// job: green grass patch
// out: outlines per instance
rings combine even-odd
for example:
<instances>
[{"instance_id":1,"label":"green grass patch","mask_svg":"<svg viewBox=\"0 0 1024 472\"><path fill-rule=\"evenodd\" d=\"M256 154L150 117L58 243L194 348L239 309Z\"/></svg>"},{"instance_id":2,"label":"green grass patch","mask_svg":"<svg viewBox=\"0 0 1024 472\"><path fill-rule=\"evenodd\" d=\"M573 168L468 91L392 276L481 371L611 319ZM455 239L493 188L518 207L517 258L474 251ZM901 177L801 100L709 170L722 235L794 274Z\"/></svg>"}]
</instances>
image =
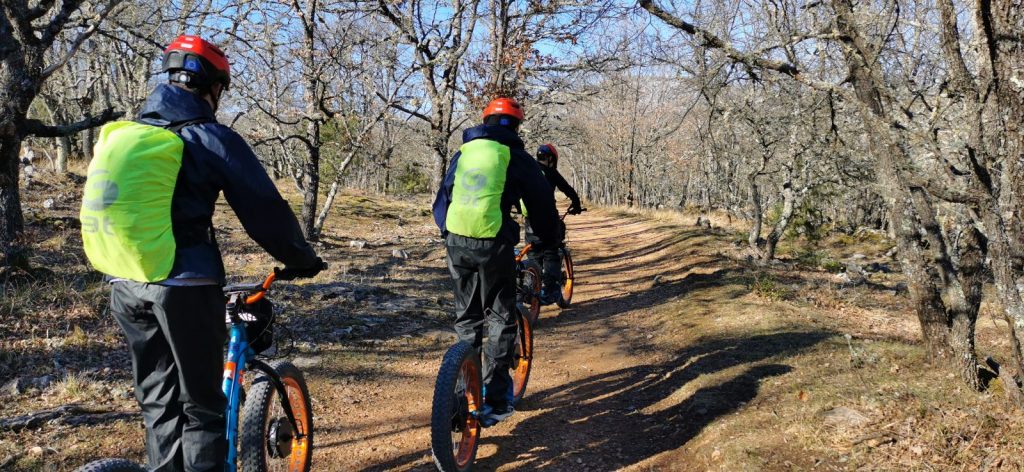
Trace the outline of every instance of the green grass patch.
<instances>
[{"instance_id":1,"label":"green grass patch","mask_svg":"<svg viewBox=\"0 0 1024 472\"><path fill-rule=\"evenodd\" d=\"M792 294L791 289L776 279L772 274L763 272L758 272L753 274L753 278L750 284L750 290L758 296L770 301L776 302L788 299Z\"/></svg>"}]
</instances>

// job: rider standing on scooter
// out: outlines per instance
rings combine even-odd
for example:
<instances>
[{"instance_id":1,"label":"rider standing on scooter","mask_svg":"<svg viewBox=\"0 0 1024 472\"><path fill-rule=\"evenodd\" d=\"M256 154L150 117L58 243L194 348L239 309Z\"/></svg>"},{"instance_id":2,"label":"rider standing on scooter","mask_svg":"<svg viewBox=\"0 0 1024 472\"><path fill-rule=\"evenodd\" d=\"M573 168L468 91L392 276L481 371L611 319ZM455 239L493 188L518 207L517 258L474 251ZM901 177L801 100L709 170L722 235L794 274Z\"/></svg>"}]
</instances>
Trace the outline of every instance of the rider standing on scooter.
<instances>
[{"instance_id":1,"label":"rider standing on scooter","mask_svg":"<svg viewBox=\"0 0 1024 472\"><path fill-rule=\"evenodd\" d=\"M488 341L483 350L485 364L483 378L486 395L484 423L489 426L512 415L512 380L509 370L516 330L513 314L516 307L516 281L514 247L519 242L519 227L510 214L511 208L521 199L531 214L534 234L542 241L561 241L558 218L551 189L534 159L526 151L517 130L524 117L521 106L512 98L498 98L488 105L483 113L484 124L466 130L463 134L464 143L454 157L433 206L435 221L445 238L449 267L454 283L456 317L455 328L460 339L480 349L486 328Z\"/></svg>"},{"instance_id":2,"label":"rider standing on scooter","mask_svg":"<svg viewBox=\"0 0 1024 472\"><path fill-rule=\"evenodd\" d=\"M226 278L213 224L215 205L221 192L251 238L296 275L313 277L325 266L304 238L297 219L244 139L229 127L218 123L215 114L231 79L228 58L218 47L197 36L179 36L164 52L163 62L168 81L154 87L136 121L111 122L102 129L87 181L81 214L83 245L91 264L111 279L110 312L124 331L131 355L136 396L146 428L147 470L159 472L223 471L227 448L225 410L227 401L221 389L224 347L227 335L222 287Z\"/></svg>"},{"instance_id":3,"label":"rider standing on scooter","mask_svg":"<svg viewBox=\"0 0 1024 472\"><path fill-rule=\"evenodd\" d=\"M531 219L526 217L526 241L535 245L538 250L538 263L543 269L543 287L540 301L542 305L549 305L560 301L561 294L560 280L561 268L561 258L558 253L562 243L562 239L553 244L546 244L534 235L532 229ZM583 211L581 202L577 193L573 188L557 170L558 152L553 144L548 143L537 147L536 158L552 191L559 190L569 198L571 203L567 214L578 215ZM565 236L564 223L559 221L561 236Z\"/></svg>"}]
</instances>

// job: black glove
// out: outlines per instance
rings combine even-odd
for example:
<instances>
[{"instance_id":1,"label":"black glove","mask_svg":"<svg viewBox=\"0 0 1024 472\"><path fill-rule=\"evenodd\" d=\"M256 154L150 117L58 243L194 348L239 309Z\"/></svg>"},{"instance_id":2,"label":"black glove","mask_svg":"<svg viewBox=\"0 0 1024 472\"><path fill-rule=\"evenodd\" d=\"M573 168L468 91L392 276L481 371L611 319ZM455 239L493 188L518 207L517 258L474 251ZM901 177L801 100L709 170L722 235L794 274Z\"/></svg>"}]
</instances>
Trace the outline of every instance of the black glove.
<instances>
[{"instance_id":1,"label":"black glove","mask_svg":"<svg viewBox=\"0 0 1024 472\"><path fill-rule=\"evenodd\" d=\"M276 279L281 280L293 280L297 278L309 278L313 277L329 266L318 256L316 262L313 266L305 268L299 268L287 267L283 269L275 268Z\"/></svg>"},{"instance_id":2,"label":"black glove","mask_svg":"<svg viewBox=\"0 0 1024 472\"><path fill-rule=\"evenodd\" d=\"M568 214L573 215L578 215L585 211L578 203L575 203L570 206L568 210Z\"/></svg>"}]
</instances>

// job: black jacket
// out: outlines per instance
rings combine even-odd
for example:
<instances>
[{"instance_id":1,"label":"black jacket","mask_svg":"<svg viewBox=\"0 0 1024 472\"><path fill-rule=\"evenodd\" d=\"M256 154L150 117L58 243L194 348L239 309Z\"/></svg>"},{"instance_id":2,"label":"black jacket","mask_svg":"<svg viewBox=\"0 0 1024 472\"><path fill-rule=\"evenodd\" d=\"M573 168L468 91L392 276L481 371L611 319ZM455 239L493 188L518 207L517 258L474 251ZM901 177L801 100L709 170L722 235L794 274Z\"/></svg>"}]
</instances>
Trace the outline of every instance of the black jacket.
<instances>
[{"instance_id":1,"label":"black jacket","mask_svg":"<svg viewBox=\"0 0 1024 472\"><path fill-rule=\"evenodd\" d=\"M172 224L177 246L170 279L211 279L223 283L225 275L220 252L212 233L212 217L221 191L248 234L254 240L276 259L290 267L305 268L317 264L315 252L304 238L297 220L287 202L283 199L253 152L241 136L226 126L217 123L212 108L201 97L178 87L162 84L151 93L140 114L139 122L156 126L169 127L189 122L201 121L185 127L179 133L186 146L172 202Z\"/></svg>"},{"instance_id":2,"label":"black jacket","mask_svg":"<svg viewBox=\"0 0 1024 472\"><path fill-rule=\"evenodd\" d=\"M561 191L570 199L572 206L582 208L580 199L577 193L573 188L555 168L551 167L542 167L543 172L546 179L553 191L556 189Z\"/></svg>"},{"instance_id":3,"label":"black jacket","mask_svg":"<svg viewBox=\"0 0 1024 472\"><path fill-rule=\"evenodd\" d=\"M501 204L503 222L496 238L512 244L518 243L520 230L519 226L510 215L510 209L522 199L529 213L534 234L542 241L561 241L559 218L554 204L553 191L545 179L538 164L530 154L525 151L523 142L515 132L503 126L480 125L463 131L463 142L469 142L476 139L486 139L495 141L509 147L511 152ZM448 208L450 204L456 170L461 153L456 153L452 159L446 176L437 194L433 207L435 222L443 235L447 235L446 224Z\"/></svg>"}]
</instances>

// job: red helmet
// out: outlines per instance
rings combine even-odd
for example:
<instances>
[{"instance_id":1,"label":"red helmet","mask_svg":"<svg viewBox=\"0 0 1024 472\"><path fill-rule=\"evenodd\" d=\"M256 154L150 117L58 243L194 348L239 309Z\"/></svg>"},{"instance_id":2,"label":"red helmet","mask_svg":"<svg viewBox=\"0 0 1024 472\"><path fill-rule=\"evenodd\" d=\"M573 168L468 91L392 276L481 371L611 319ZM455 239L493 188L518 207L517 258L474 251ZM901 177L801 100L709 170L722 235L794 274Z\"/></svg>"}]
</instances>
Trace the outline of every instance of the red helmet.
<instances>
[{"instance_id":1,"label":"red helmet","mask_svg":"<svg viewBox=\"0 0 1024 472\"><path fill-rule=\"evenodd\" d=\"M197 36L183 35L177 38L165 49L163 59L164 72L170 72L172 81L185 83L192 86L207 87L216 82L221 82L226 89L230 84L230 66L226 55L215 45Z\"/></svg>"},{"instance_id":2,"label":"red helmet","mask_svg":"<svg viewBox=\"0 0 1024 472\"><path fill-rule=\"evenodd\" d=\"M538 161L545 160L544 157L549 158L551 163L550 166L554 168L558 166L557 165L559 156L556 146L550 143L545 143L538 147L536 152L536 156Z\"/></svg>"},{"instance_id":3,"label":"red helmet","mask_svg":"<svg viewBox=\"0 0 1024 472\"><path fill-rule=\"evenodd\" d=\"M490 102L483 112L483 118L485 119L489 116L499 114L507 115L515 118L521 122L525 117L522 108L518 102L511 98L500 97Z\"/></svg>"}]
</instances>

